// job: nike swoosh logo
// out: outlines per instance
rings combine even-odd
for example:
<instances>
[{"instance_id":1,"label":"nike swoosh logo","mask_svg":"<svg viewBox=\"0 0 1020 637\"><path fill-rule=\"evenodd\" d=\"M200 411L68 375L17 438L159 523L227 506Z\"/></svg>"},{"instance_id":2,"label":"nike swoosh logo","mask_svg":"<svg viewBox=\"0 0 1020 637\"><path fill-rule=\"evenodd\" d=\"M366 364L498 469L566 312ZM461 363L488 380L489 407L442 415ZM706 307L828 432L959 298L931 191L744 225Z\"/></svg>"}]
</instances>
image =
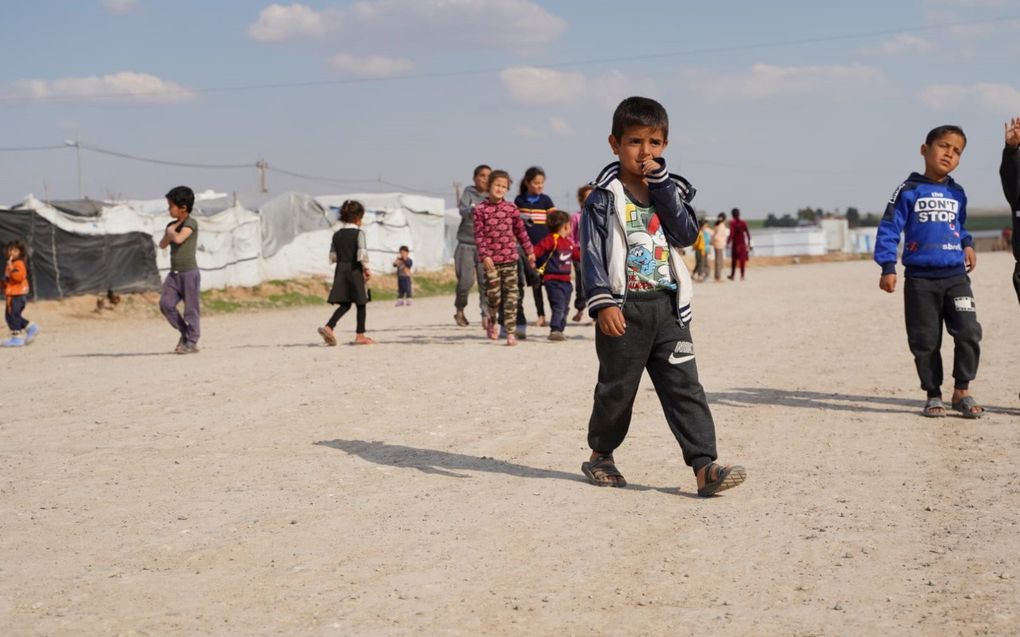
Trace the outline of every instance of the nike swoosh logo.
<instances>
[{"instance_id":1,"label":"nike swoosh logo","mask_svg":"<svg viewBox=\"0 0 1020 637\"><path fill-rule=\"evenodd\" d=\"M674 354L671 354L668 360L669 363L675 365L687 362L692 360L696 357L692 354L691 355L679 356L679 357Z\"/></svg>"}]
</instances>

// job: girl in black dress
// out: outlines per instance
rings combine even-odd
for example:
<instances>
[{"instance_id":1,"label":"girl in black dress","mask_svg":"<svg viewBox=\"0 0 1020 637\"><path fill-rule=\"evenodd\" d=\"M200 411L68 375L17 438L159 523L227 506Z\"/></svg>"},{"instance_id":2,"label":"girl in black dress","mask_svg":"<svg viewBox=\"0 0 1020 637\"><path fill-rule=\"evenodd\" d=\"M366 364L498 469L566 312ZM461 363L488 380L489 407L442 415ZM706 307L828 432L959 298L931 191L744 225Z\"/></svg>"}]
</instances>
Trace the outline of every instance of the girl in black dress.
<instances>
[{"instance_id":1,"label":"girl in black dress","mask_svg":"<svg viewBox=\"0 0 1020 637\"><path fill-rule=\"evenodd\" d=\"M366 282L371 278L365 235L360 228L365 210L360 202L349 200L343 203L340 210L341 227L332 237L330 258L336 265L333 284L327 302L339 305L325 326L318 328L318 332L327 345L335 346L337 341L333 330L341 317L354 305L356 309L357 324L354 344L368 345L376 342L365 335L366 308L369 298Z\"/></svg>"}]
</instances>

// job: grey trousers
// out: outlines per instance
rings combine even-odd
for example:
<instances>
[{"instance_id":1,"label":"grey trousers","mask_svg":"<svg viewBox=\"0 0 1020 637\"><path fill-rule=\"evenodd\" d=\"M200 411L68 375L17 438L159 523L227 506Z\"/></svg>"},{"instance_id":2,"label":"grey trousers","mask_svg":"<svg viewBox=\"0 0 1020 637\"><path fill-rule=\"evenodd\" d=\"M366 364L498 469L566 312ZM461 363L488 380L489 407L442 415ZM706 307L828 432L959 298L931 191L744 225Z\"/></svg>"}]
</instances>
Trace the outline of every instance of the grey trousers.
<instances>
[{"instance_id":1,"label":"grey trousers","mask_svg":"<svg viewBox=\"0 0 1020 637\"><path fill-rule=\"evenodd\" d=\"M486 285L486 280L484 268L477 258L477 246L458 242L454 255L454 261L457 283L455 297L455 308L460 312L467 306L469 293L473 285L477 284L479 292L479 305L482 318L488 316L488 304L485 293Z\"/></svg>"},{"instance_id":2,"label":"grey trousers","mask_svg":"<svg viewBox=\"0 0 1020 637\"><path fill-rule=\"evenodd\" d=\"M704 390L699 380L690 328L681 328L677 321L671 292L636 298L632 293L622 308L627 327L622 337L608 337L596 327L596 350L599 362L598 382L595 388L593 408L588 427L588 442L591 450L604 454L609 454L623 443L629 429L634 403L643 372L647 369L662 407L667 424L681 447L685 463L696 472L717 458L715 427Z\"/></svg>"},{"instance_id":3,"label":"grey trousers","mask_svg":"<svg viewBox=\"0 0 1020 637\"><path fill-rule=\"evenodd\" d=\"M200 336L200 271L196 269L184 272L170 272L164 282L160 302L160 310L171 325L180 333L186 344L195 346ZM178 312L177 304L184 301L184 312L183 316Z\"/></svg>"}]
</instances>

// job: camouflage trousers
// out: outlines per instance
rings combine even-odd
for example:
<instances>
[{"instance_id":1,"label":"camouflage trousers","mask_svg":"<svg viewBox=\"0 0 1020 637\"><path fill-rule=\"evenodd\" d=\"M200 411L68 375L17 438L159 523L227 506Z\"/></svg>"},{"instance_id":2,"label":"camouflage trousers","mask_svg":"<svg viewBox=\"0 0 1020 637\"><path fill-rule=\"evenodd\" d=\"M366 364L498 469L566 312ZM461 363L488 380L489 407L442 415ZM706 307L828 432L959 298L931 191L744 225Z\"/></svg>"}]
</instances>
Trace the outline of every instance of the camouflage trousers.
<instances>
[{"instance_id":1,"label":"camouflage trousers","mask_svg":"<svg viewBox=\"0 0 1020 637\"><path fill-rule=\"evenodd\" d=\"M494 271L486 272L486 292L489 309L489 315L494 321L498 315L500 306L502 303L504 325L507 333L513 333L516 328L516 324L518 308L518 271L516 262L496 263Z\"/></svg>"}]
</instances>

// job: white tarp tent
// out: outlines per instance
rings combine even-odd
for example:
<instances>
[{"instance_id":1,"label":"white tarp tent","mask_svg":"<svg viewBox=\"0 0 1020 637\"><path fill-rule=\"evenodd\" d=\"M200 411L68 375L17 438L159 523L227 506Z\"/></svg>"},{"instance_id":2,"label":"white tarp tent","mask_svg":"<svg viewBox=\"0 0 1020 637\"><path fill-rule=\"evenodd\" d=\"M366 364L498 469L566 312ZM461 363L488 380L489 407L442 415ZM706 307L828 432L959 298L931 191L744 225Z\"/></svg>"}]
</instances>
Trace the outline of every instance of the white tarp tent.
<instances>
[{"instance_id":1,"label":"white tarp tent","mask_svg":"<svg viewBox=\"0 0 1020 637\"><path fill-rule=\"evenodd\" d=\"M380 274L393 272L392 262L398 256L400 245L408 245L416 270L436 270L445 264L445 230L444 226L445 204L441 198L399 193L357 193L359 194L319 196L315 198L324 206L338 210L345 200L354 199L365 205L366 215L361 228L365 231L372 269ZM328 256L329 241L319 250Z\"/></svg>"},{"instance_id":2,"label":"white tarp tent","mask_svg":"<svg viewBox=\"0 0 1020 637\"><path fill-rule=\"evenodd\" d=\"M262 243L259 216L239 204L230 205L223 196L196 201L196 212L194 216L199 230L196 257L201 275L201 290L222 288L228 286L255 286L263 280L260 264ZM147 224L147 229L157 246L156 263L162 279L170 269L170 248L157 249L165 228L171 220L167 212L166 199L120 202L116 208L127 208ZM222 207L221 203L230 206L211 214L202 214L207 210L216 210Z\"/></svg>"}]
</instances>

